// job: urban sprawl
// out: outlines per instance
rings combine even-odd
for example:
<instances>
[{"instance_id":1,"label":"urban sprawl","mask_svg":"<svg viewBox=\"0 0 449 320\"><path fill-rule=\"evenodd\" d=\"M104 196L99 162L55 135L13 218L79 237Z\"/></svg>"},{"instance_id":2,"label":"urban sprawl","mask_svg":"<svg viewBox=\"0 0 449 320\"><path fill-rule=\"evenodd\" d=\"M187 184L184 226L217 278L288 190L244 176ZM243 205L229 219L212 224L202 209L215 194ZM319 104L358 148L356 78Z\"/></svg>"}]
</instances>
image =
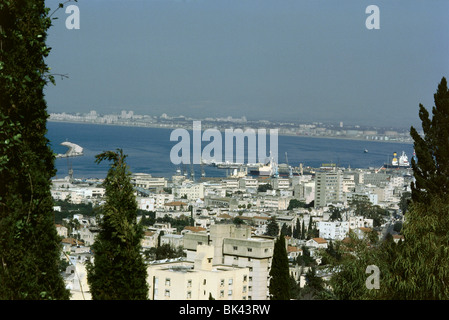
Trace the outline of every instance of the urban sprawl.
<instances>
[{"instance_id":1,"label":"urban sprawl","mask_svg":"<svg viewBox=\"0 0 449 320\"><path fill-rule=\"evenodd\" d=\"M326 281L333 275L323 266L321 252L335 241L346 241L350 232L361 238L369 232L375 232L381 238L391 235L396 243L404 239L397 231L396 225L402 223L404 199L410 196L410 184L413 178L410 166L386 166L375 169L342 168L334 164L325 164L317 169L300 165L294 170L287 170L283 173L251 175L247 170L233 170L225 177L195 177L178 169L170 178L153 176L147 173L132 173L131 178L139 211L138 222L145 226L145 234L141 244L147 267L150 300L269 300L269 275L276 238L282 233L285 237L291 275L301 288L306 285L306 274L312 266L316 266L316 275ZM94 258L91 249L99 230L93 211L104 202L105 190L102 186L103 179L76 179L70 170L68 177L52 180L52 196L55 202L54 210L56 227L63 244L63 259L66 263L65 280L73 299L91 299L86 276L86 262ZM360 209L360 203L374 208L368 216Z\"/></svg>"}]
</instances>

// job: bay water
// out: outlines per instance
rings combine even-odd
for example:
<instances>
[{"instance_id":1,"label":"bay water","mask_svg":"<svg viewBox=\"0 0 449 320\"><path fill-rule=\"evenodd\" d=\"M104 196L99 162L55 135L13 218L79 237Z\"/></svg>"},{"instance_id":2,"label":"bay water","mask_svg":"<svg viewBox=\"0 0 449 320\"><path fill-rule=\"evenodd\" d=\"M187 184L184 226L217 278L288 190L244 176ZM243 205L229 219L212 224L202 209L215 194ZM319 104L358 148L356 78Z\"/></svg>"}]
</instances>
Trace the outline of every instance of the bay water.
<instances>
[{"instance_id":1,"label":"bay water","mask_svg":"<svg viewBox=\"0 0 449 320\"><path fill-rule=\"evenodd\" d=\"M178 165L173 164L170 159L170 151L179 142L170 140L170 135L173 129L141 127L132 127L109 125L61 122L47 122L47 137L50 141L50 146L55 153L65 153L68 149L60 144L67 141L80 145L84 150L84 156L65 158L58 158L55 162L57 173L55 178L63 178L68 175L69 166L73 169L75 178L105 178L110 164L106 162L95 164L95 155L104 151L115 150L120 147L127 156L127 162L132 173L149 173L156 177L164 177L169 178L176 173L176 169L184 169ZM379 168L385 163L391 161L394 152L398 153L398 157L404 150L410 161L413 154L413 144L366 140L355 140L293 136L284 136L278 135L278 163L284 163L288 160L288 164L297 168L301 162L304 166L319 167L324 163L335 163L341 167L362 168ZM226 170L208 166L202 166L207 177L226 177ZM193 165L196 177L200 177L201 165ZM192 167L188 165L186 169L190 172ZM203 146L209 142L203 142ZM368 152L364 152L365 148Z\"/></svg>"}]
</instances>

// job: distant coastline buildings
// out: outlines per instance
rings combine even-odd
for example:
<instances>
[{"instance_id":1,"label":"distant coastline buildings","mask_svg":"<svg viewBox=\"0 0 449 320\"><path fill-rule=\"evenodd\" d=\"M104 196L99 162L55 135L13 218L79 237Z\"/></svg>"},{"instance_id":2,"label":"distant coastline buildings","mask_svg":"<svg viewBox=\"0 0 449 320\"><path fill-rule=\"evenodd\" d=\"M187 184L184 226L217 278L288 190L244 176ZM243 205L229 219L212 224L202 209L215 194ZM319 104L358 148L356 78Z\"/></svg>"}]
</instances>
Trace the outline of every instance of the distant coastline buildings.
<instances>
[{"instance_id":1,"label":"distant coastline buildings","mask_svg":"<svg viewBox=\"0 0 449 320\"><path fill-rule=\"evenodd\" d=\"M87 123L111 125L166 128L173 129L177 128L192 129L193 121L201 120L202 129L214 128L220 130L230 129L230 127L273 128L278 129L278 135L284 135L305 136L310 137L333 138L357 140L367 140L391 142L409 143L413 142L408 131L395 128L364 127L357 125L351 126L343 125L343 121L333 124L326 124L319 122L305 123L285 122L262 120L249 120L244 116L239 118L227 117L206 117L203 119L198 119L181 115L179 116L170 116L165 113L160 116L142 115L137 114L130 110L129 111L123 110L118 114L99 114L97 111L93 110L87 113L50 113L49 121L62 122Z\"/></svg>"}]
</instances>

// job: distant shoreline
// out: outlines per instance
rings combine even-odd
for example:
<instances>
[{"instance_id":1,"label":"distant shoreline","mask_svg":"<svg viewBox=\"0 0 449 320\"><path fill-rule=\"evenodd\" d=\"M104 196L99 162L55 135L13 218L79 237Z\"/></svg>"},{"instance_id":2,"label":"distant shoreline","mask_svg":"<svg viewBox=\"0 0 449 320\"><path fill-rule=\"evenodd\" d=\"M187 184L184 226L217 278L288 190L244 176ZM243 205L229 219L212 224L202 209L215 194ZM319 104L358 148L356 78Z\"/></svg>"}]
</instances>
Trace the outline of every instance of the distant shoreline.
<instances>
[{"instance_id":1,"label":"distant shoreline","mask_svg":"<svg viewBox=\"0 0 449 320\"><path fill-rule=\"evenodd\" d=\"M147 128L154 128L172 130L182 128L179 126L162 126L159 124L137 125L132 125L120 123L100 123L80 121L60 120L48 119L47 122L62 123L80 124L87 125L93 125L116 126L126 127ZM353 137L330 136L308 135L304 135L292 134L283 132L277 134L280 136L288 136L295 137L314 138L331 139L344 140L355 141L378 142L390 143L403 144L413 144L413 142L411 141L379 140L370 140L361 138ZM191 128L186 129L191 131Z\"/></svg>"}]
</instances>

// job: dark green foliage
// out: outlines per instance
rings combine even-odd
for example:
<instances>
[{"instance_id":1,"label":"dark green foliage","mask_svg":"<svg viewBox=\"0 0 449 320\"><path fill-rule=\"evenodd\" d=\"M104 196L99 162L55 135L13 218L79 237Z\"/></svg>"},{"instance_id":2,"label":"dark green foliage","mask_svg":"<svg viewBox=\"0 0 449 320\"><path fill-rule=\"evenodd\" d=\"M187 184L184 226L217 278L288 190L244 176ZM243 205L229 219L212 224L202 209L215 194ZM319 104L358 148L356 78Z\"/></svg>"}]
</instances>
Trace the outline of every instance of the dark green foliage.
<instances>
[{"instance_id":1,"label":"dark green foliage","mask_svg":"<svg viewBox=\"0 0 449 320\"><path fill-rule=\"evenodd\" d=\"M154 248L154 247L149 249L145 251L145 254L149 260L174 259L173 258L185 257L185 254L182 247L174 248L168 244L164 244Z\"/></svg>"},{"instance_id":2,"label":"dark green foliage","mask_svg":"<svg viewBox=\"0 0 449 320\"><path fill-rule=\"evenodd\" d=\"M310 252L307 247L303 246L302 247L302 255L299 255L296 259L296 263L301 266L306 267L308 267L316 265L315 259L312 258L310 254Z\"/></svg>"},{"instance_id":3,"label":"dark green foliage","mask_svg":"<svg viewBox=\"0 0 449 320\"><path fill-rule=\"evenodd\" d=\"M241 224L245 224L244 220L239 217L234 217L232 221L232 223L238 226L243 225Z\"/></svg>"},{"instance_id":4,"label":"dark green foliage","mask_svg":"<svg viewBox=\"0 0 449 320\"><path fill-rule=\"evenodd\" d=\"M298 220L297 218L296 223L293 229L292 236L296 239L301 239L301 223L299 219Z\"/></svg>"},{"instance_id":5,"label":"dark green foliage","mask_svg":"<svg viewBox=\"0 0 449 320\"><path fill-rule=\"evenodd\" d=\"M261 184L259 185L258 186L258 187L257 191L260 192L266 192L268 190L273 190L273 188L271 184Z\"/></svg>"},{"instance_id":6,"label":"dark green foliage","mask_svg":"<svg viewBox=\"0 0 449 320\"><path fill-rule=\"evenodd\" d=\"M350 201L350 205L354 210L355 214L362 216L366 218L373 219L373 227L377 227L381 226L384 222L385 218L389 216L388 210L382 208L376 205L373 205L369 200L367 196L356 196Z\"/></svg>"},{"instance_id":7,"label":"dark green foliage","mask_svg":"<svg viewBox=\"0 0 449 320\"><path fill-rule=\"evenodd\" d=\"M333 291L337 299L382 299L405 300L432 300L449 299L449 268L449 200L448 196L449 178L449 94L445 77L443 78L434 97L436 107L433 108L433 118L429 120L429 114L421 104L419 112L425 137L420 137L412 126L411 133L415 143L417 162L412 162L416 183L412 184L411 202L408 201L410 194L403 194L400 205L405 217L401 230L405 240L396 244L390 234L380 243L370 235L360 240L351 233L349 241L339 242L338 248L334 248L340 257L339 261L327 253L326 262L331 270L337 270L331 280ZM367 276L366 269L370 265L376 265L380 271L380 288L369 290L366 285ZM356 208L365 213L371 211L365 200L358 203ZM377 210L381 217L387 213ZM396 232L400 227L395 225Z\"/></svg>"},{"instance_id":8,"label":"dark green foliage","mask_svg":"<svg viewBox=\"0 0 449 320\"><path fill-rule=\"evenodd\" d=\"M331 216L330 217L330 221L342 221L341 210L338 208L331 206L330 209Z\"/></svg>"},{"instance_id":9,"label":"dark green foliage","mask_svg":"<svg viewBox=\"0 0 449 320\"><path fill-rule=\"evenodd\" d=\"M276 237L278 236L280 231L278 223L276 221L275 216L271 217L269 222L267 226L267 229L265 235Z\"/></svg>"},{"instance_id":10,"label":"dark green foliage","mask_svg":"<svg viewBox=\"0 0 449 320\"><path fill-rule=\"evenodd\" d=\"M283 224L281 229L280 233L285 236L292 236L292 232L291 227L290 228L287 224Z\"/></svg>"},{"instance_id":11,"label":"dark green foliage","mask_svg":"<svg viewBox=\"0 0 449 320\"><path fill-rule=\"evenodd\" d=\"M0 299L68 299L69 295L59 271L61 245L53 222L53 202L50 191L51 179L55 173L53 153L46 138L46 122L48 117L44 91L48 79L53 80L47 73L49 69L44 60L48 55L50 50L46 45L47 31L52 24L44 1L34 0L20 0L12 1L0 0L0 262Z\"/></svg>"},{"instance_id":12,"label":"dark green foliage","mask_svg":"<svg viewBox=\"0 0 449 320\"><path fill-rule=\"evenodd\" d=\"M282 234L276 241L275 243L271 267L269 275L270 275L269 291L271 300L289 300L291 297L290 287L291 289L290 283L289 266L287 253L285 239Z\"/></svg>"},{"instance_id":13,"label":"dark green foliage","mask_svg":"<svg viewBox=\"0 0 449 320\"><path fill-rule=\"evenodd\" d=\"M402 212L402 214L405 214L407 212L409 204L410 204L411 198L411 193L409 192L405 192L401 194L401 196L399 206Z\"/></svg>"},{"instance_id":14,"label":"dark green foliage","mask_svg":"<svg viewBox=\"0 0 449 320\"><path fill-rule=\"evenodd\" d=\"M393 260L389 267L384 269L384 288L381 287L381 294L390 299L407 299L432 300L449 299L449 288L446 284L449 280L449 271L447 267L449 263L449 202L447 198L429 198L430 204L414 202L407 214L407 219L403 226L402 232L405 238L404 242L397 245L392 244L390 250L383 250L383 261Z\"/></svg>"},{"instance_id":15,"label":"dark green foliage","mask_svg":"<svg viewBox=\"0 0 449 320\"><path fill-rule=\"evenodd\" d=\"M287 210L291 210L295 208L305 208L307 207L306 203L303 202L296 199L291 199L289 202L289 204Z\"/></svg>"},{"instance_id":16,"label":"dark green foliage","mask_svg":"<svg viewBox=\"0 0 449 320\"><path fill-rule=\"evenodd\" d=\"M429 113L421 103L419 106L419 116L422 122L422 126L424 137L420 136L415 128L411 127L410 133L414 141L417 163L412 158L412 164L414 175L416 181L412 185L412 200L424 203L429 203L429 196L436 196L447 197L449 194L449 92L446 79L443 77L434 96L435 105L432 109L432 119L429 118Z\"/></svg>"},{"instance_id":17,"label":"dark green foliage","mask_svg":"<svg viewBox=\"0 0 449 320\"><path fill-rule=\"evenodd\" d=\"M62 211L54 211L54 222L57 224L63 224L63 219L68 218L72 218L74 214L80 214L84 216L95 216L94 208L91 203L83 204L85 203L77 204L73 204L69 202L65 201L55 201L53 206L60 206Z\"/></svg>"},{"instance_id":18,"label":"dark green foliage","mask_svg":"<svg viewBox=\"0 0 449 320\"><path fill-rule=\"evenodd\" d=\"M171 227L176 228L177 232L181 232L186 226L193 226L194 221L191 217L184 215L179 216L181 217L174 218L167 215L163 215L165 216L161 218L157 218L155 221L159 223L170 223Z\"/></svg>"},{"instance_id":19,"label":"dark green foliage","mask_svg":"<svg viewBox=\"0 0 449 320\"><path fill-rule=\"evenodd\" d=\"M137 205L130 179L131 174L125 161L126 156L119 148L116 152L108 151L96 156L96 162L99 163L105 160L112 161L111 167L104 182L106 202L101 210L102 218L98 217L101 230L92 248L94 253L94 263L87 266L89 285L93 300L138 300L147 299L148 291L146 280L146 267L142 256L140 252L143 235L142 225L136 223L137 213Z\"/></svg>"}]
</instances>

